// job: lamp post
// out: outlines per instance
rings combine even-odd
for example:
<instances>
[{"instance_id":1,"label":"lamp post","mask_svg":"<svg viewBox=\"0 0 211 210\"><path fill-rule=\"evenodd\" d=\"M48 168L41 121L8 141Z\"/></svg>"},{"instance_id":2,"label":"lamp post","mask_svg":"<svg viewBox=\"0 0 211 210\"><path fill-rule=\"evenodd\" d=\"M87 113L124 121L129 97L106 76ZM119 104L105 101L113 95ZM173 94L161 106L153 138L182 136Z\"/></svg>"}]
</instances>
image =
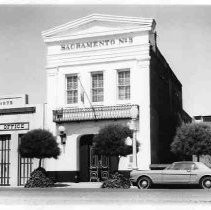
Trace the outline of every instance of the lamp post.
<instances>
[{"instance_id":1,"label":"lamp post","mask_svg":"<svg viewBox=\"0 0 211 210\"><path fill-rule=\"evenodd\" d=\"M131 119L131 128L133 131L133 139L132 144L133 158L132 169L135 170L138 168L137 165L137 159L136 144L136 124L135 122L138 116L138 107L136 106L132 106L130 111Z\"/></svg>"}]
</instances>

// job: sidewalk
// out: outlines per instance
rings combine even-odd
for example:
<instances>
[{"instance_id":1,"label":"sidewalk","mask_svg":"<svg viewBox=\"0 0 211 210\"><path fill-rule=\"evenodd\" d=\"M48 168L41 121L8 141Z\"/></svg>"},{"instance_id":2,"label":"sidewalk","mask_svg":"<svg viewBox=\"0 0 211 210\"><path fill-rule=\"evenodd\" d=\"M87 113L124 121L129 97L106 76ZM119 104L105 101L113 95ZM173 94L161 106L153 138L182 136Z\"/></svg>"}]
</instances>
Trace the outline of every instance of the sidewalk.
<instances>
[{"instance_id":1,"label":"sidewalk","mask_svg":"<svg viewBox=\"0 0 211 210\"><path fill-rule=\"evenodd\" d=\"M98 189L96 188L101 188L102 184L102 182L81 182L77 183L71 182L66 182L62 183L55 183L56 186L54 187L59 188L86 188L88 189L93 188ZM137 187L136 186L132 186L129 188L137 189Z\"/></svg>"},{"instance_id":2,"label":"sidewalk","mask_svg":"<svg viewBox=\"0 0 211 210\"><path fill-rule=\"evenodd\" d=\"M81 182L77 183L71 182L66 182L62 183L55 183L56 187L67 188L101 188L102 183L100 182Z\"/></svg>"}]
</instances>

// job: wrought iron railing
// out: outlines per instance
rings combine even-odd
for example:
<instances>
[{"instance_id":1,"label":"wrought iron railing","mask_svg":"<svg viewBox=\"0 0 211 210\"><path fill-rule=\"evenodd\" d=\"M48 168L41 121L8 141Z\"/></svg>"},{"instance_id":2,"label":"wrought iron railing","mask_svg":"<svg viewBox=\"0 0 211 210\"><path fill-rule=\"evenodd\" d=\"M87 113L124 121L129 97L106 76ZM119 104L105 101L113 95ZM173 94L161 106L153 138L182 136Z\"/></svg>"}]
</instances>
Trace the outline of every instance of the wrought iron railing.
<instances>
[{"instance_id":1,"label":"wrought iron railing","mask_svg":"<svg viewBox=\"0 0 211 210\"><path fill-rule=\"evenodd\" d=\"M88 108L66 108L55 110L53 110L53 121L59 123L59 122L76 121L96 120L105 119L118 119L131 118L131 116L130 111L132 106L138 106L136 105L118 105L116 106L104 106Z\"/></svg>"}]
</instances>

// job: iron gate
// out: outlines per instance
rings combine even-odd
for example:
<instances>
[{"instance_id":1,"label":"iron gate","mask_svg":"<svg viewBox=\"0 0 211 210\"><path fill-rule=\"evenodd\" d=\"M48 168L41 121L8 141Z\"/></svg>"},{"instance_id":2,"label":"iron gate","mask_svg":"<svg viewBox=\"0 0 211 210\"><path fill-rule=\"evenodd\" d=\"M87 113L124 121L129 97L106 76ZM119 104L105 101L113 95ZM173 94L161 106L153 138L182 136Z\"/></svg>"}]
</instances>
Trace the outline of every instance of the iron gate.
<instances>
[{"instance_id":1,"label":"iron gate","mask_svg":"<svg viewBox=\"0 0 211 210\"><path fill-rule=\"evenodd\" d=\"M9 172L10 166L10 142L11 136L9 135L0 135L0 185L3 186L9 186L10 184L10 170Z\"/></svg>"},{"instance_id":2,"label":"iron gate","mask_svg":"<svg viewBox=\"0 0 211 210\"><path fill-rule=\"evenodd\" d=\"M109 175L109 158L107 156L101 155L97 155L93 154L93 147L90 147L90 180L91 182L102 181L108 179Z\"/></svg>"},{"instance_id":3,"label":"iron gate","mask_svg":"<svg viewBox=\"0 0 211 210\"><path fill-rule=\"evenodd\" d=\"M18 185L20 186L25 184L30 177L30 175L32 171L32 167L33 163L31 158L22 158L19 153L18 156ZM20 134L19 137L18 142L18 146L21 142L21 138L23 135L24 134Z\"/></svg>"}]
</instances>

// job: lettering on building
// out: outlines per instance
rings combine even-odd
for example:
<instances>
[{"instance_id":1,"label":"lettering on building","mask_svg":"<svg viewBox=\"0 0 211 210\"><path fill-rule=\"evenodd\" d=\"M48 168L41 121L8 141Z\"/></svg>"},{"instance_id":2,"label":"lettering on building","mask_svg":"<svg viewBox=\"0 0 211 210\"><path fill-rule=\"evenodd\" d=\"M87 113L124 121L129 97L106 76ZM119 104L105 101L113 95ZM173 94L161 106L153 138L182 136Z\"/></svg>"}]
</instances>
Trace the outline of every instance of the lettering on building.
<instances>
[{"instance_id":1,"label":"lettering on building","mask_svg":"<svg viewBox=\"0 0 211 210\"><path fill-rule=\"evenodd\" d=\"M3 108L8 107L20 106L24 105L28 103L28 95L24 94L15 95L17 94L14 95L0 96L0 108L3 107Z\"/></svg>"},{"instance_id":2,"label":"lettering on building","mask_svg":"<svg viewBox=\"0 0 211 210\"><path fill-rule=\"evenodd\" d=\"M0 131L5 131L20 130L29 130L29 123L27 122L21 122L19 123L6 123L0 124Z\"/></svg>"},{"instance_id":3,"label":"lettering on building","mask_svg":"<svg viewBox=\"0 0 211 210\"><path fill-rule=\"evenodd\" d=\"M97 48L111 46L117 45L119 46L125 44L132 44L133 42L133 38L131 37L127 37L125 38L113 39L109 39L97 41L82 42L74 43L61 44L61 50L75 50L80 49L93 48Z\"/></svg>"},{"instance_id":4,"label":"lettering on building","mask_svg":"<svg viewBox=\"0 0 211 210\"><path fill-rule=\"evenodd\" d=\"M0 106L2 106L13 105L13 101L11 100L3 100L5 101L0 101Z\"/></svg>"}]
</instances>

